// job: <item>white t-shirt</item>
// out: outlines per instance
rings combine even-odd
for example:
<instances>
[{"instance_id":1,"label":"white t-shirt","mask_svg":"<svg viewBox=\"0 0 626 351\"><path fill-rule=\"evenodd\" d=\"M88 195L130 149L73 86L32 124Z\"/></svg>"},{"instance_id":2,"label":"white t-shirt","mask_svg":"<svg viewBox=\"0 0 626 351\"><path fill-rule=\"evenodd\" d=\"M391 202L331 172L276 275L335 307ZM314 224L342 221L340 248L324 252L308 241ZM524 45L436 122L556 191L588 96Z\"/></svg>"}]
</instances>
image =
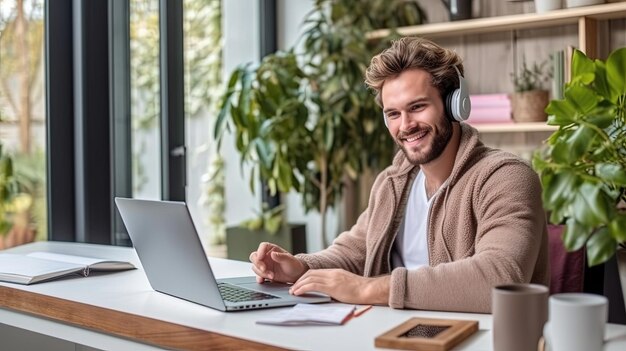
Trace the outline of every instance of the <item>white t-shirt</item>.
<instances>
[{"instance_id":1,"label":"white t-shirt","mask_svg":"<svg viewBox=\"0 0 626 351\"><path fill-rule=\"evenodd\" d=\"M393 246L392 253L392 263L393 267L405 267L408 269L415 269L429 264L427 235L428 229L428 216L430 207L433 197L429 200L426 193L425 180L424 174L420 171L416 177L411 188L405 214Z\"/></svg>"}]
</instances>

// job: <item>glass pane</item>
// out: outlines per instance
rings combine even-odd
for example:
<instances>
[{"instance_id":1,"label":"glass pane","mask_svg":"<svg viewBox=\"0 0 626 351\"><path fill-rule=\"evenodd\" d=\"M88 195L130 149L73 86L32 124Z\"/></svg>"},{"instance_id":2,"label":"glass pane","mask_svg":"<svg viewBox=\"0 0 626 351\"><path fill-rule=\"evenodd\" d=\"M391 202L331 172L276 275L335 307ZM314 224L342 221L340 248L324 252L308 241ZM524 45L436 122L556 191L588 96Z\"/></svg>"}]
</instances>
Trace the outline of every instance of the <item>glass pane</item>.
<instances>
[{"instance_id":1,"label":"glass pane","mask_svg":"<svg viewBox=\"0 0 626 351\"><path fill-rule=\"evenodd\" d=\"M44 65L44 0L5 0L0 2L0 249L38 240L47 240L45 147L46 143Z\"/></svg>"},{"instance_id":2,"label":"glass pane","mask_svg":"<svg viewBox=\"0 0 626 351\"><path fill-rule=\"evenodd\" d=\"M205 248L213 256L219 256L223 253L213 251L214 247L223 243L225 234L224 211L224 179L222 169L223 162L212 139L212 125L215 121L219 94L221 87L222 41L221 0L185 0L183 4L184 8L184 34L186 129L186 145L189 152L187 157L187 202Z\"/></svg>"},{"instance_id":3,"label":"glass pane","mask_svg":"<svg viewBox=\"0 0 626 351\"><path fill-rule=\"evenodd\" d=\"M159 55L159 0L130 0L130 71L131 87L132 159L133 197L138 198L157 200L161 198L160 126L159 122L160 106Z\"/></svg>"}]
</instances>

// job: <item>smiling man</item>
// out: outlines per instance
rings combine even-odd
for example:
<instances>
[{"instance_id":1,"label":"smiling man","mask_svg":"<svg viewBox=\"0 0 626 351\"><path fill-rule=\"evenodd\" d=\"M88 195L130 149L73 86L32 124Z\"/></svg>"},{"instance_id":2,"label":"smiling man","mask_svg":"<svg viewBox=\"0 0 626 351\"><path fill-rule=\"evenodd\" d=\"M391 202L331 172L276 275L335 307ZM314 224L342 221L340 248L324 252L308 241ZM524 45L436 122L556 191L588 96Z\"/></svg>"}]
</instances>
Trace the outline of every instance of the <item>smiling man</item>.
<instances>
[{"instance_id":1,"label":"smiling man","mask_svg":"<svg viewBox=\"0 0 626 351\"><path fill-rule=\"evenodd\" d=\"M330 247L317 253L294 256L274 244L263 243L249 256L260 283L265 279L294 283L290 292L297 295L312 291L324 292L340 302L387 305L396 308L473 312L491 312L491 287L506 283L534 283L549 285L549 277L546 222L541 200L541 190L538 177L528 164L511 154L484 146L475 129L462 122L469 114L469 101L462 76L463 70L461 59L453 52L422 38L407 37L394 41L390 47L372 59L366 73L366 82L376 95L376 100L383 109L385 124L400 149L390 166L378 175L370 194L369 205L352 228L339 236Z\"/></svg>"}]
</instances>

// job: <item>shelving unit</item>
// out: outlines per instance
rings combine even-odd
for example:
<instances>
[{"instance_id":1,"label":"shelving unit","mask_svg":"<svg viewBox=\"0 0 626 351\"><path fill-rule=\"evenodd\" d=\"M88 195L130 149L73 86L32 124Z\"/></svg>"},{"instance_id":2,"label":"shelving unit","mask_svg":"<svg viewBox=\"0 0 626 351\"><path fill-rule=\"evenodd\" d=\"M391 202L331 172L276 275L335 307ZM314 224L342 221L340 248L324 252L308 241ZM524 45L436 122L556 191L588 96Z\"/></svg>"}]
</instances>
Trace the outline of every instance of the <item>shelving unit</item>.
<instances>
[{"instance_id":1,"label":"shelving unit","mask_svg":"<svg viewBox=\"0 0 626 351\"><path fill-rule=\"evenodd\" d=\"M584 7L556 10L541 14L531 13L486 17L460 21L436 23L397 28L397 32L404 36L421 36L433 39L444 38L453 39L480 34L511 32L522 30L554 28L575 25L577 29L577 48L586 53L590 58L598 58L603 21L626 18L626 2L616 2ZM548 125L544 122L532 123L472 124L480 132L485 143L489 145L505 149L516 153L526 158L530 157L532 153L557 127ZM382 29L368 33L368 40L377 40L385 38L390 34L390 30ZM471 45L483 45L470 40ZM557 37L563 31L555 30ZM487 46L491 45L488 41Z\"/></svg>"},{"instance_id":2,"label":"shelving unit","mask_svg":"<svg viewBox=\"0 0 626 351\"><path fill-rule=\"evenodd\" d=\"M626 2L620 2L575 8L556 10L541 14L531 13L474 19L459 21L428 24L398 28L397 30L401 35L410 36L422 36L432 38L450 37L460 35L480 34L523 29L531 29L551 27L573 24L578 24L579 48L590 57L597 57L597 21L626 17ZM368 39L373 40L383 38L390 34L390 30L386 29L369 32Z\"/></svg>"},{"instance_id":3,"label":"shelving unit","mask_svg":"<svg viewBox=\"0 0 626 351\"><path fill-rule=\"evenodd\" d=\"M543 122L532 122L528 123L479 123L471 124L475 128L481 133L505 133L512 132L510 133L525 132L547 132L556 131L559 127L548 125Z\"/></svg>"}]
</instances>

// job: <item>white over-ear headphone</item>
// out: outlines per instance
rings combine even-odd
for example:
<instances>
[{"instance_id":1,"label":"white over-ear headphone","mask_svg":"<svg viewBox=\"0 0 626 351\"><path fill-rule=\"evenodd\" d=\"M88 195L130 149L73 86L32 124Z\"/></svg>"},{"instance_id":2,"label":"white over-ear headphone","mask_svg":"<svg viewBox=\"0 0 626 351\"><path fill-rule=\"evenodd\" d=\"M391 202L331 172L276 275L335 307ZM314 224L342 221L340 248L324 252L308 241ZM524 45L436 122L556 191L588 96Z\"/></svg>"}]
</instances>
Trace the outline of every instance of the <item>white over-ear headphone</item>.
<instances>
[{"instance_id":1,"label":"white over-ear headphone","mask_svg":"<svg viewBox=\"0 0 626 351\"><path fill-rule=\"evenodd\" d=\"M448 116L454 120L459 122L467 120L469 117L471 109L471 102L469 96L469 92L465 80L461 74L457 66L454 66L459 78L459 87L447 96L446 100L446 107L448 112Z\"/></svg>"},{"instance_id":2,"label":"white over-ear headphone","mask_svg":"<svg viewBox=\"0 0 626 351\"><path fill-rule=\"evenodd\" d=\"M459 87L446 96L444 103L447 116L454 121L462 122L468 119L471 111L471 102L469 96L469 92L466 83L457 66L453 66L457 73L459 80ZM387 128L388 126L388 122L384 112L383 114L384 123Z\"/></svg>"}]
</instances>

